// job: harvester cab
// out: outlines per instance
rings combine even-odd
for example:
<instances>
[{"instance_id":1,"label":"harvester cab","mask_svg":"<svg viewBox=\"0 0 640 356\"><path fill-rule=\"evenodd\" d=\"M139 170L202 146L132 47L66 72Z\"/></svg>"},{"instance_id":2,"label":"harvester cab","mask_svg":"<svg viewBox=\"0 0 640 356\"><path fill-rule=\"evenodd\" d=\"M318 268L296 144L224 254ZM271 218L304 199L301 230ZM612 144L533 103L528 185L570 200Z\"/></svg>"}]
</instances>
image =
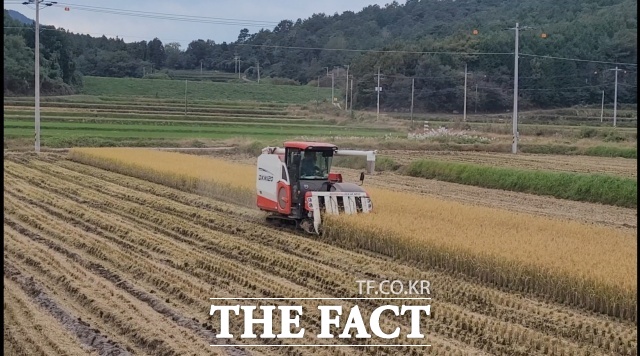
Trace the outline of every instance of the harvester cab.
<instances>
[{"instance_id":1,"label":"harvester cab","mask_svg":"<svg viewBox=\"0 0 640 356\"><path fill-rule=\"evenodd\" d=\"M322 214L345 214L368 213L372 210L372 204L369 196L363 188L356 184L343 182L340 174L330 172L332 161L334 156L365 156L367 161L367 172L372 173L375 168L375 151L340 150L333 144L314 142L285 142L284 148L276 147L265 147L258 159L257 172L257 205L261 210L269 212L268 220L283 223L291 223L309 233L319 234L321 230Z\"/></svg>"}]
</instances>

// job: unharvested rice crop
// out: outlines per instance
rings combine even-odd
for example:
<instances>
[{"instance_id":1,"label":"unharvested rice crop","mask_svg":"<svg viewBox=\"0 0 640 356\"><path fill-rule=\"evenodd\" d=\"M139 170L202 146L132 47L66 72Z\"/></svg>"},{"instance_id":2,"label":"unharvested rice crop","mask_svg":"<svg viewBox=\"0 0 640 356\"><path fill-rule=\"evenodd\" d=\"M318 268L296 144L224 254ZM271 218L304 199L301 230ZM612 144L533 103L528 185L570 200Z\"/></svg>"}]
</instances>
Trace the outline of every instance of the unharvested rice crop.
<instances>
[{"instance_id":1,"label":"unharvested rice crop","mask_svg":"<svg viewBox=\"0 0 640 356\"><path fill-rule=\"evenodd\" d=\"M635 320L637 260L637 241L634 235L613 229L481 207L477 207L380 189L369 189L376 210L373 214L329 220L327 238L338 244L363 248L478 278L482 281L505 288L532 293L553 300L628 319ZM190 191L209 193L213 197L231 201L235 199L248 207L254 204L255 168L218 159L141 149L110 148L106 149L73 149L69 155L74 160Z\"/></svg>"},{"instance_id":2,"label":"unharvested rice crop","mask_svg":"<svg viewBox=\"0 0 640 356\"><path fill-rule=\"evenodd\" d=\"M248 188L253 187L255 183L254 170L224 160L152 150L120 148L76 148L69 154L72 159L107 169L112 169L121 173L141 178L158 183L193 192L200 193L247 206L255 206L255 197L254 192Z\"/></svg>"}]
</instances>

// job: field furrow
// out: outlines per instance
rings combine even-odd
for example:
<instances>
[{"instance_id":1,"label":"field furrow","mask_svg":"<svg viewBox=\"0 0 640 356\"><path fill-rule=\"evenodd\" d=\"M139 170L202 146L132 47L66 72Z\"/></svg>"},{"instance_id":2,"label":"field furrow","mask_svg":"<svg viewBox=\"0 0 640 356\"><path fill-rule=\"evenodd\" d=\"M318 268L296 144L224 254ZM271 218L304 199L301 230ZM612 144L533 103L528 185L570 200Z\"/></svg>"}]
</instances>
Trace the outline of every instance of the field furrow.
<instances>
[{"instance_id":1,"label":"field furrow","mask_svg":"<svg viewBox=\"0 0 640 356\"><path fill-rule=\"evenodd\" d=\"M45 304L45 307L34 305L34 300L25 292L31 292L38 288L33 283L29 284L27 279L19 273L17 269L5 264L4 291L4 301L5 305L4 312L4 355L18 355L22 354L37 355L98 355L99 343L91 339L81 342L72 336L66 328L46 309L45 300L46 296L39 290L38 298L41 304ZM89 333L92 339L97 337L96 333ZM4 225L5 231L9 228ZM8 278L6 274L12 275Z\"/></svg>"},{"instance_id":2,"label":"field furrow","mask_svg":"<svg viewBox=\"0 0 640 356\"><path fill-rule=\"evenodd\" d=\"M37 237L37 233L23 234L28 230L10 219L4 221L22 232L11 243L12 247L8 248L5 260L36 279L48 290L58 297L57 301L78 316L78 320L113 338L117 342L130 350L152 355L171 355L202 352L202 348L206 346L206 341L198 338L187 330L174 324L171 319L153 312L149 306L142 303L108 281L79 264L71 262L63 255L58 253L52 254L49 246L38 243L27 236L31 235Z\"/></svg>"}]
</instances>

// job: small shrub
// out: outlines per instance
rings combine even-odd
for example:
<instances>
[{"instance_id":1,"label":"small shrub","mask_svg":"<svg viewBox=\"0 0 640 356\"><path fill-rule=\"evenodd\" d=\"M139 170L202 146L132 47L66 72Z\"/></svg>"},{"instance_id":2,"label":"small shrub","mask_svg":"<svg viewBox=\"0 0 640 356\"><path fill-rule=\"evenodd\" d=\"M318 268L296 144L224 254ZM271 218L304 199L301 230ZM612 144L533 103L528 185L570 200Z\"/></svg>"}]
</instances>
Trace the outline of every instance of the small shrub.
<instances>
[{"instance_id":1,"label":"small shrub","mask_svg":"<svg viewBox=\"0 0 640 356\"><path fill-rule=\"evenodd\" d=\"M624 148L605 146L596 146L594 147L590 147L585 150L585 154L591 156L614 157L619 157L626 158L637 159L637 148Z\"/></svg>"},{"instance_id":2,"label":"small shrub","mask_svg":"<svg viewBox=\"0 0 640 356\"><path fill-rule=\"evenodd\" d=\"M190 146L196 148L201 148L206 147L206 144L204 142L197 140L193 140L192 142L191 140Z\"/></svg>"},{"instance_id":3,"label":"small shrub","mask_svg":"<svg viewBox=\"0 0 640 356\"><path fill-rule=\"evenodd\" d=\"M590 127L585 127L581 128L578 134L578 138L592 138L597 136L598 135L598 131L594 128Z\"/></svg>"},{"instance_id":4,"label":"small shrub","mask_svg":"<svg viewBox=\"0 0 640 356\"><path fill-rule=\"evenodd\" d=\"M142 78L145 79L152 79L169 80L172 78L166 73L159 72L157 73L147 74Z\"/></svg>"},{"instance_id":5,"label":"small shrub","mask_svg":"<svg viewBox=\"0 0 640 356\"><path fill-rule=\"evenodd\" d=\"M395 161L390 157L384 156L378 156L380 157L376 157L376 161L375 170L378 171L394 171L398 170L401 166L400 164Z\"/></svg>"},{"instance_id":6,"label":"small shrub","mask_svg":"<svg viewBox=\"0 0 640 356\"><path fill-rule=\"evenodd\" d=\"M627 138L618 132L612 131L605 133L604 141L607 142L622 142L627 141Z\"/></svg>"}]
</instances>

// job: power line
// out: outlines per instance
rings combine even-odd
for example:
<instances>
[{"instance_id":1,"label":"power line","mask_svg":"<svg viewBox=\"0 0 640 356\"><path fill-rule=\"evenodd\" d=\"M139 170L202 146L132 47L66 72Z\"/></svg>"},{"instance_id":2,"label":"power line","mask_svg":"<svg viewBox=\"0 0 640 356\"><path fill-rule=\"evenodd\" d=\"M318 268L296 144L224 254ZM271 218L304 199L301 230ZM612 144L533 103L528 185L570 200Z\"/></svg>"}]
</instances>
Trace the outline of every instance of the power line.
<instances>
[{"instance_id":1,"label":"power line","mask_svg":"<svg viewBox=\"0 0 640 356\"><path fill-rule=\"evenodd\" d=\"M551 91L564 90L575 89L596 88L600 88L604 85L612 83L603 83L599 85L582 86L572 87L548 88L531 88L519 89L522 91Z\"/></svg>"},{"instance_id":2,"label":"power line","mask_svg":"<svg viewBox=\"0 0 640 356\"><path fill-rule=\"evenodd\" d=\"M212 17L204 16L182 15L155 12L132 10L119 9L78 4L58 2L58 7L67 7L72 6L76 10L88 11L106 13L129 16L180 21L235 25L264 26L276 25L280 22L242 19Z\"/></svg>"},{"instance_id":3,"label":"power line","mask_svg":"<svg viewBox=\"0 0 640 356\"><path fill-rule=\"evenodd\" d=\"M437 79L450 78L454 78L458 79L460 77L458 76L413 76L393 75L382 75L383 78L407 79ZM367 74L372 76L376 76L378 74Z\"/></svg>"},{"instance_id":4,"label":"power line","mask_svg":"<svg viewBox=\"0 0 640 356\"><path fill-rule=\"evenodd\" d=\"M58 2L55 6L61 8L72 6L74 10L102 13L143 18L166 20L211 24L228 25L252 27L269 27L277 25L280 22L258 20L254 20L227 18L210 17L204 16L180 15L154 12L131 10L118 9L84 5ZM5 4L21 4L20 2L12 3L5 2Z\"/></svg>"},{"instance_id":5,"label":"power line","mask_svg":"<svg viewBox=\"0 0 640 356\"><path fill-rule=\"evenodd\" d=\"M501 52L456 52L434 51L414 51L392 50L377 50L355 49L341 49L331 48L309 47L284 46L272 45L231 44L238 46L247 46L280 49L313 50L343 51L354 52L387 53L424 54L473 55L513 55L513 53ZM556 57L525 54L518 54L521 56L526 56L543 58L571 60L582 62L587 62L607 64L632 65L637 65L630 63L622 63L576 59ZM582 75L564 75L562 76L536 76L518 77L521 79L540 79L563 78L575 77L578 78L585 78L588 76ZM116 34L95 33L88 32L76 34L87 34L99 36L114 36L122 38L126 37L131 38L147 38L150 36L140 36ZM406 76L403 78L430 79L447 78L451 76ZM59 28L46 28L42 27L40 31L52 31L73 32L67 29ZM5 26L4 29L15 29L32 30L34 29L26 25L21 27L11 26ZM187 39L165 39L173 41L192 41ZM471 72L468 74L473 77L475 73ZM386 77L395 77L402 78L402 76L388 76ZM633 74L633 70L627 70L627 72Z\"/></svg>"},{"instance_id":6,"label":"power line","mask_svg":"<svg viewBox=\"0 0 640 356\"><path fill-rule=\"evenodd\" d=\"M620 65L637 66L637 63L633 63L615 62L607 61L591 60L571 58L553 56L545 55L523 54L521 52L520 56L524 56L540 58L546 58L550 59L563 60L581 62L599 63L604 64Z\"/></svg>"},{"instance_id":7,"label":"power line","mask_svg":"<svg viewBox=\"0 0 640 356\"><path fill-rule=\"evenodd\" d=\"M313 47L290 46L268 45L240 44L235 44L239 46L258 47L280 49L312 50L338 51L353 52L382 53L395 53L418 54L438 54L461 55L513 55L513 53L505 52L461 52L439 51L418 51L396 50L385 50L363 49L343 49L335 48Z\"/></svg>"},{"instance_id":8,"label":"power line","mask_svg":"<svg viewBox=\"0 0 640 356\"><path fill-rule=\"evenodd\" d=\"M569 75L549 76L544 75L530 76L519 76L519 79L542 79L563 78L575 78L588 79L588 75L577 75L573 74L575 75Z\"/></svg>"},{"instance_id":9,"label":"power line","mask_svg":"<svg viewBox=\"0 0 640 356\"><path fill-rule=\"evenodd\" d=\"M84 35L106 36L122 38L126 37L128 38L132 38L147 39L152 36L138 36L117 34L97 33L90 32L80 33L74 33L67 29L59 28L45 28L41 27L39 31L52 31L69 32L73 34L81 36ZM16 29L29 30L33 30L33 28L25 26L26 27L16 27L6 26L5 29ZM191 41L193 40L179 39L175 39L169 38L164 41ZM98 36L94 38L99 38Z\"/></svg>"},{"instance_id":10,"label":"power line","mask_svg":"<svg viewBox=\"0 0 640 356\"><path fill-rule=\"evenodd\" d=\"M514 52L460 52L438 51L418 51L396 50L383 50L361 49L343 49L333 48L311 47L290 46L268 45L238 44L238 46L261 47L267 48L286 49L309 50L343 51L348 52L388 53L422 54L437 54L460 55L514 55ZM544 55L524 54L519 53L519 56L524 56L562 60L595 63L619 65L637 66L637 63L614 62L593 60L572 58L560 57Z\"/></svg>"}]
</instances>

